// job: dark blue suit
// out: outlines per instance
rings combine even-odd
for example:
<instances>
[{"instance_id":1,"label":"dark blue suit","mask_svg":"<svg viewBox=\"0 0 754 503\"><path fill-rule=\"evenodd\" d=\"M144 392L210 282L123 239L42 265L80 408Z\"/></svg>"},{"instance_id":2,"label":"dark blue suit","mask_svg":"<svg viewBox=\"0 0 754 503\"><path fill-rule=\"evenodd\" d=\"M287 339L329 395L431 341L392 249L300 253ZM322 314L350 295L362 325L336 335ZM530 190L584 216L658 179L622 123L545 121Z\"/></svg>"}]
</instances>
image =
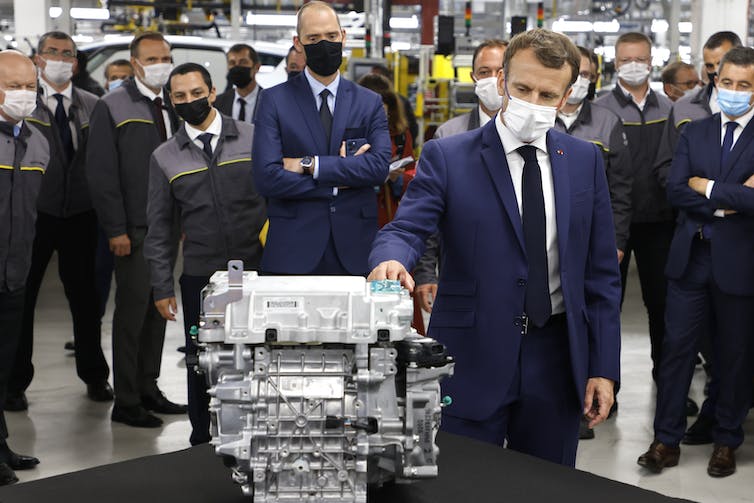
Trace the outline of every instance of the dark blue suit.
<instances>
[{"instance_id":1,"label":"dark blue suit","mask_svg":"<svg viewBox=\"0 0 754 503\"><path fill-rule=\"evenodd\" d=\"M693 374L694 360L700 338L709 329L710 319L714 322L715 367L721 370L715 414L717 425L713 435L717 444L737 447L744 440L741 425L750 405L752 379L751 332L754 322L754 190L742 185L754 172L754 123L750 122L738 138L725 164L721 166L721 115L715 115L686 125L679 141L669 174L667 190L670 203L680 211L666 269L669 281L666 317L666 335L658 383L655 435L658 440L672 446L677 445L683 436L686 420L684 412L685 397ZM715 180L709 200L688 187L688 180L695 176ZM734 210L738 213L720 218L713 215L716 209Z\"/></svg>"},{"instance_id":2,"label":"dark blue suit","mask_svg":"<svg viewBox=\"0 0 754 503\"><path fill-rule=\"evenodd\" d=\"M547 140L553 175L561 280L567 319L550 343L536 333L522 335L520 325L528 273L521 218L504 150L493 120L482 128L428 143L424 148L415 179L409 185L395 219L378 233L370 258L370 267L394 258L411 270L422 253L425 239L438 229L443 237L438 294L430 320L429 335L445 343L457 361L455 375L442 384L454 403L445 413L443 427L498 444L507 436L510 447L561 463L573 465L586 382L590 376L619 380L620 324L620 282L609 196L601 155L596 146L550 129ZM534 411L509 414L526 393L555 408L545 416ZM481 434L470 429L470 422L488 424L497 421L499 430Z\"/></svg>"},{"instance_id":3,"label":"dark blue suit","mask_svg":"<svg viewBox=\"0 0 754 503\"><path fill-rule=\"evenodd\" d=\"M326 134L320 121L315 98L304 74L260 93L256 119L253 150L254 178L258 191L269 200L267 208L270 225L261 266L265 273L302 274L322 273L321 263L340 263L339 274L365 275L367 271L367 257L377 229L377 207L374 186L382 185L387 177L391 147L386 118L381 99L378 95L341 77L336 96L330 145L326 145ZM283 157L298 158L306 156L319 156L318 178L285 171L282 166ZM372 146L364 155L344 157L338 155L341 142L350 138ZM340 187L337 196L333 196L333 187Z\"/></svg>"}]
</instances>

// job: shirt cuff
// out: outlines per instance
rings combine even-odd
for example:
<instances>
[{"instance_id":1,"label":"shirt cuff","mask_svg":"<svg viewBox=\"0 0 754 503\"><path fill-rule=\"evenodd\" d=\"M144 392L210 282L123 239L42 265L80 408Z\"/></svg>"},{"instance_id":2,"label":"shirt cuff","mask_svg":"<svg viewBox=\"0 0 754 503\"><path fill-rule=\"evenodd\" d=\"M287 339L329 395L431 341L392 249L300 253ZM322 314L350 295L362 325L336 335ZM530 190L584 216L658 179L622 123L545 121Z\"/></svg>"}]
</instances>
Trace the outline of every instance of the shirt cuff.
<instances>
[{"instance_id":1,"label":"shirt cuff","mask_svg":"<svg viewBox=\"0 0 754 503\"><path fill-rule=\"evenodd\" d=\"M314 156L314 164L312 174L314 180L318 179L319 171L319 156ZM337 196L338 194L338 189L337 187L333 187L333 196Z\"/></svg>"},{"instance_id":2,"label":"shirt cuff","mask_svg":"<svg viewBox=\"0 0 754 503\"><path fill-rule=\"evenodd\" d=\"M724 218L725 216L725 210L721 209L717 209L716 211L715 209L714 216L717 217Z\"/></svg>"},{"instance_id":3,"label":"shirt cuff","mask_svg":"<svg viewBox=\"0 0 754 503\"><path fill-rule=\"evenodd\" d=\"M711 193L713 189L714 185L715 182L712 180L708 180L706 187L705 194L706 198L710 200Z\"/></svg>"}]
</instances>

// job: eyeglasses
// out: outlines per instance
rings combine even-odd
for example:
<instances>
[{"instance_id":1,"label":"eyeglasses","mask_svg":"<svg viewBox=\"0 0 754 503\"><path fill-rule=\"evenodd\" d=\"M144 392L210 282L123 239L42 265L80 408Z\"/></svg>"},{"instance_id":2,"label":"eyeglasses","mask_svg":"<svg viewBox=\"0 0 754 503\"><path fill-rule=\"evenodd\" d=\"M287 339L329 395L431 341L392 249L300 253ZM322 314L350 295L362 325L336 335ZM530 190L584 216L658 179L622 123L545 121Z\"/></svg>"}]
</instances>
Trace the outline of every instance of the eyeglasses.
<instances>
[{"instance_id":1,"label":"eyeglasses","mask_svg":"<svg viewBox=\"0 0 754 503\"><path fill-rule=\"evenodd\" d=\"M632 62L636 62L644 64L648 64L650 62L650 58L640 57L636 58L622 58L617 61L621 64L627 64Z\"/></svg>"},{"instance_id":2,"label":"eyeglasses","mask_svg":"<svg viewBox=\"0 0 754 503\"><path fill-rule=\"evenodd\" d=\"M692 89L698 86L700 82L698 79L692 79L694 80L690 80L683 82L675 82L674 85L679 87L688 89Z\"/></svg>"},{"instance_id":3,"label":"eyeglasses","mask_svg":"<svg viewBox=\"0 0 754 503\"><path fill-rule=\"evenodd\" d=\"M60 57L68 59L72 59L76 58L76 52L68 50L60 51L54 48L51 48L44 51L41 51L40 54L43 55L55 57Z\"/></svg>"}]
</instances>

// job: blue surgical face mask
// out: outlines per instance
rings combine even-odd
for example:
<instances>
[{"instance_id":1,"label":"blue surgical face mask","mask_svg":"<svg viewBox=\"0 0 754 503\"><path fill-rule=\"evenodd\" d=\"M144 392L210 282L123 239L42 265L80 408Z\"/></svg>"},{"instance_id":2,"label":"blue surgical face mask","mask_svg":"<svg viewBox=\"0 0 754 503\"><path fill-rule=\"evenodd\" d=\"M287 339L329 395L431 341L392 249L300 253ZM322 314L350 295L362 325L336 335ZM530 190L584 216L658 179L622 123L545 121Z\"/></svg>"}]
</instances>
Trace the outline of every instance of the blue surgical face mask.
<instances>
[{"instance_id":1,"label":"blue surgical face mask","mask_svg":"<svg viewBox=\"0 0 754 503\"><path fill-rule=\"evenodd\" d=\"M124 82L124 79L116 79L118 80L113 80L108 82L108 92L110 92L121 86Z\"/></svg>"},{"instance_id":2,"label":"blue surgical face mask","mask_svg":"<svg viewBox=\"0 0 754 503\"><path fill-rule=\"evenodd\" d=\"M718 87L717 101L721 111L730 117L738 117L745 114L751 107L750 101L751 101L752 92L748 91L736 91L725 89Z\"/></svg>"}]
</instances>

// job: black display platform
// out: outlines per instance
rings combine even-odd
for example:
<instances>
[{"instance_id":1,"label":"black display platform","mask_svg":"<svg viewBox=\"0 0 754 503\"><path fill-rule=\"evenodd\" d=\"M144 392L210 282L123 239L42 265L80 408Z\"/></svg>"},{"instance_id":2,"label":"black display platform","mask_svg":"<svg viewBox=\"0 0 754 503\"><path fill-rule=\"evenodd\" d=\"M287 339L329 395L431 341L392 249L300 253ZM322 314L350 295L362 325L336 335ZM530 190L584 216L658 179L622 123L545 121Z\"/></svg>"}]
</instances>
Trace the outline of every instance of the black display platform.
<instances>
[{"instance_id":1,"label":"black display platform","mask_svg":"<svg viewBox=\"0 0 754 503\"><path fill-rule=\"evenodd\" d=\"M580 471L570 469L511 451L450 434L440 433L437 440L441 450L439 478L406 485L390 485L370 493L369 503L555 503L559 502L600 503L662 503L686 501L666 497L656 493ZM110 503L249 503L231 479L231 474L210 446L206 445L172 453L141 458L11 486L0 488L0 503L66 502L71 503L105 502Z\"/></svg>"}]
</instances>

